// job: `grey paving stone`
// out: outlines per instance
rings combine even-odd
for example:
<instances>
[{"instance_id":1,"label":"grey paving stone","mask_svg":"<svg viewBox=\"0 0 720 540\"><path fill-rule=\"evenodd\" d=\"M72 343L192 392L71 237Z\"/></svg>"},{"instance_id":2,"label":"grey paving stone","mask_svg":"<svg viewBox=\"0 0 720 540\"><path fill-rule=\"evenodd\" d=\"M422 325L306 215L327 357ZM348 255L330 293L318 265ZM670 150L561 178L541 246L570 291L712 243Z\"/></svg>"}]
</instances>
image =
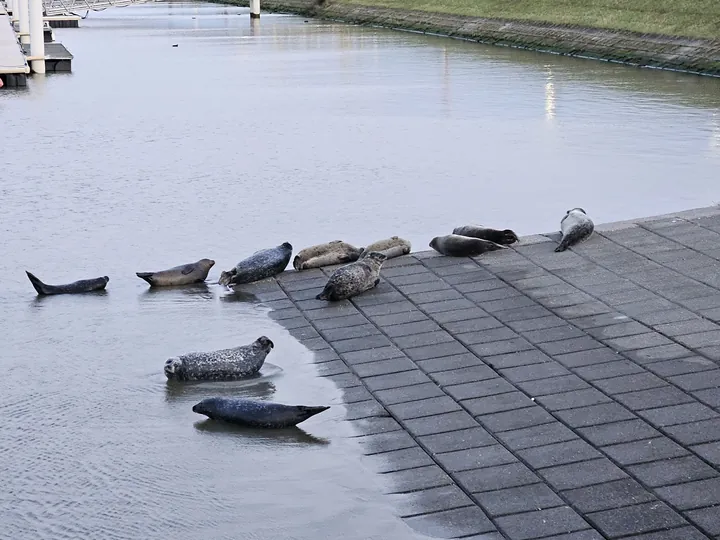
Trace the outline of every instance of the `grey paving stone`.
<instances>
[{"instance_id":1,"label":"grey paving stone","mask_svg":"<svg viewBox=\"0 0 720 540\"><path fill-rule=\"evenodd\" d=\"M473 493L488 491L537 483L541 480L529 469L520 463L514 463L460 472L455 475L458 479L461 485Z\"/></svg>"},{"instance_id":2,"label":"grey paving stone","mask_svg":"<svg viewBox=\"0 0 720 540\"><path fill-rule=\"evenodd\" d=\"M630 322L631 320L628 316L617 312L612 312L608 313L605 313L583 317L573 319L572 324L580 328L587 329L596 328Z\"/></svg>"},{"instance_id":3,"label":"grey paving stone","mask_svg":"<svg viewBox=\"0 0 720 540\"><path fill-rule=\"evenodd\" d=\"M384 473L382 479L390 484L385 492L389 494L402 493L406 493L436 487L451 485L453 481L441 468L436 465L431 465L413 469Z\"/></svg>"},{"instance_id":4,"label":"grey paving stone","mask_svg":"<svg viewBox=\"0 0 720 540\"><path fill-rule=\"evenodd\" d=\"M491 329L455 334L455 338L467 345L483 344L492 342L520 338L517 334L507 327L500 327Z\"/></svg>"},{"instance_id":5,"label":"grey paving stone","mask_svg":"<svg viewBox=\"0 0 720 540\"><path fill-rule=\"evenodd\" d=\"M473 494L476 500L490 516L498 516L521 513L562 506L565 504L549 487L542 483L533 484Z\"/></svg>"},{"instance_id":6,"label":"grey paving stone","mask_svg":"<svg viewBox=\"0 0 720 540\"><path fill-rule=\"evenodd\" d=\"M610 308L600 302L586 302L586 303L570 306L557 308L554 310L556 314L567 319L572 319L584 317L592 315L597 315L610 312Z\"/></svg>"},{"instance_id":7,"label":"grey paving stone","mask_svg":"<svg viewBox=\"0 0 720 540\"><path fill-rule=\"evenodd\" d=\"M398 419L403 420L428 416L462 410L461 408L453 399L448 396L439 396L420 400L392 405L388 405L388 410Z\"/></svg>"},{"instance_id":8,"label":"grey paving stone","mask_svg":"<svg viewBox=\"0 0 720 540\"><path fill-rule=\"evenodd\" d=\"M595 349L599 349L604 347L600 342L589 336L583 336L577 338L567 339L560 341L554 341L536 344L538 347L549 355L553 356Z\"/></svg>"},{"instance_id":9,"label":"grey paving stone","mask_svg":"<svg viewBox=\"0 0 720 540\"><path fill-rule=\"evenodd\" d=\"M470 332L479 332L496 328L502 328L503 324L493 317L486 316L471 319L444 323L443 325L446 330L454 334L460 334Z\"/></svg>"},{"instance_id":10,"label":"grey paving stone","mask_svg":"<svg viewBox=\"0 0 720 540\"><path fill-rule=\"evenodd\" d=\"M394 338L418 334L432 333L440 330L440 327L433 321L428 319L419 321L393 325L389 326L384 326L383 330L390 338Z\"/></svg>"},{"instance_id":11,"label":"grey paving stone","mask_svg":"<svg viewBox=\"0 0 720 540\"><path fill-rule=\"evenodd\" d=\"M630 316L637 318L636 316L641 314L671 309L677 306L675 304L665 299L658 298L654 300L644 300L636 302L623 304L624 305L618 307L618 310Z\"/></svg>"},{"instance_id":12,"label":"grey paving stone","mask_svg":"<svg viewBox=\"0 0 720 540\"><path fill-rule=\"evenodd\" d=\"M701 332L678 336L677 335L674 339L686 346L692 348L699 348L703 347L716 346L720 345L720 330L712 330L714 331Z\"/></svg>"},{"instance_id":13,"label":"grey paving stone","mask_svg":"<svg viewBox=\"0 0 720 540\"><path fill-rule=\"evenodd\" d=\"M627 360L623 359L576 368L575 373L586 380L593 381L601 379L606 379L640 373L644 372L643 368Z\"/></svg>"},{"instance_id":14,"label":"grey paving stone","mask_svg":"<svg viewBox=\"0 0 720 540\"><path fill-rule=\"evenodd\" d=\"M664 406L682 404L694 401L693 398L686 393L671 385L666 385L659 387L647 390L625 393L614 396L615 399L632 410L636 411L655 408Z\"/></svg>"},{"instance_id":15,"label":"grey paving stone","mask_svg":"<svg viewBox=\"0 0 720 540\"><path fill-rule=\"evenodd\" d=\"M720 444L710 443L691 447L692 451L706 460L715 466L720 468Z\"/></svg>"},{"instance_id":16,"label":"grey paving stone","mask_svg":"<svg viewBox=\"0 0 720 540\"><path fill-rule=\"evenodd\" d=\"M679 344L672 344L625 352L626 356L643 365L658 361L680 358L694 355L695 353Z\"/></svg>"},{"instance_id":17,"label":"grey paving stone","mask_svg":"<svg viewBox=\"0 0 720 540\"><path fill-rule=\"evenodd\" d=\"M546 308L540 305L536 305L531 307L522 307L502 310L493 313L494 316L505 323L509 325L509 323L549 316L554 314Z\"/></svg>"},{"instance_id":18,"label":"grey paving stone","mask_svg":"<svg viewBox=\"0 0 720 540\"><path fill-rule=\"evenodd\" d=\"M596 446L601 446L640 440L659 436L660 432L653 428L643 420L637 419L593 426L585 428L579 428L578 432L592 444Z\"/></svg>"},{"instance_id":19,"label":"grey paving stone","mask_svg":"<svg viewBox=\"0 0 720 540\"><path fill-rule=\"evenodd\" d=\"M637 413L653 425L661 427L670 426L714 418L720 418L719 414L708 407L700 403L695 402L643 410Z\"/></svg>"},{"instance_id":20,"label":"grey paving stone","mask_svg":"<svg viewBox=\"0 0 720 540\"><path fill-rule=\"evenodd\" d=\"M477 269L464 272L460 274L445 275L442 279L446 282L452 285L457 285L467 283L485 281L490 281L494 284L500 282L490 273L486 270L478 268Z\"/></svg>"},{"instance_id":21,"label":"grey paving stone","mask_svg":"<svg viewBox=\"0 0 720 540\"><path fill-rule=\"evenodd\" d=\"M593 388L559 393L538 397L537 402L541 404L550 411L558 411L610 402L612 400L604 394Z\"/></svg>"},{"instance_id":22,"label":"grey paving stone","mask_svg":"<svg viewBox=\"0 0 720 540\"><path fill-rule=\"evenodd\" d=\"M468 352L464 346L457 342L451 342L404 349L405 354L415 361L424 360L446 356L450 356Z\"/></svg>"},{"instance_id":23,"label":"grey paving stone","mask_svg":"<svg viewBox=\"0 0 720 540\"><path fill-rule=\"evenodd\" d=\"M616 324L594 328L587 329L586 332L597 339L604 339L602 340L645 334L651 330L647 327L635 321L630 321L628 322L619 322Z\"/></svg>"},{"instance_id":24,"label":"grey paving stone","mask_svg":"<svg viewBox=\"0 0 720 540\"><path fill-rule=\"evenodd\" d=\"M720 505L720 477L716 477L655 489L659 496L681 511L708 506L716 505Z\"/></svg>"},{"instance_id":25,"label":"grey paving stone","mask_svg":"<svg viewBox=\"0 0 720 540\"><path fill-rule=\"evenodd\" d=\"M344 361L350 365L355 365L367 362L371 362L388 359L402 357L403 353L393 345L389 347L384 347L341 353L341 356Z\"/></svg>"},{"instance_id":26,"label":"grey paving stone","mask_svg":"<svg viewBox=\"0 0 720 540\"><path fill-rule=\"evenodd\" d=\"M718 477L718 474L713 468L706 464L695 456L690 455L682 457L664 459L662 460L629 466L627 469L631 474L650 487L655 487L664 486L714 477Z\"/></svg>"},{"instance_id":27,"label":"grey paving stone","mask_svg":"<svg viewBox=\"0 0 720 540\"><path fill-rule=\"evenodd\" d=\"M433 382L429 382L419 384L377 391L374 392L375 397L382 403L388 406L390 405L424 399L434 397L445 396L444 392Z\"/></svg>"},{"instance_id":28,"label":"grey paving stone","mask_svg":"<svg viewBox=\"0 0 720 540\"><path fill-rule=\"evenodd\" d=\"M518 462L517 458L502 446L498 444L444 453L436 454L435 458L445 470L453 473L463 471Z\"/></svg>"},{"instance_id":29,"label":"grey paving stone","mask_svg":"<svg viewBox=\"0 0 720 540\"><path fill-rule=\"evenodd\" d=\"M668 336L679 336L703 332L715 331L720 330L720 328L717 324L698 317L682 321L658 325L654 326L656 330Z\"/></svg>"},{"instance_id":30,"label":"grey paving stone","mask_svg":"<svg viewBox=\"0 0 720 540\"><path fill-rule=\"evenodd\" d=\"M647 503L588 514L586 517L603 533L611 538L633 534L638 534L665 528L671 528L686 524L685 520L665 504L658 502L649 502Z\"/></svg>"},{"instance_id":31,"label":"grey paving stone","mask_svg":"<svg viewBox=\"0 0 720 540\"><path fill-rule=\"evenodd\" d=\"M497 444L496 439L491 436L488 432L479 426L472 428L419 437L419 440L428 451L434 454L464 450Z\"/></svg>"},{"instance_id":32,"label":"grey paving stone","mask_svg":"<svg viewBox=\"0 0 720 540\"><path fill-rule=\"evenodd\" d=\"M471 308L451 310L432 314L432 318L439 323L442 324L453 322L480 319L478 318L488 317L488 313L478 307L473 307Z\"/></svg>"},{"instance_id":33,"label":"grey paving stone","mask_svg":"<svg viewBox=\"0 0 720 540\"><path fill-rule=\"evenodd\" d=\"M427 304L442 302L449 302L455 300L463 299L463 295L451 288L441 290L411 293L406 293L409 300L418 305L424 310L423 306Z\"/></svg>"},{"instance_id":34,"label":"grey paving stone","mask_svg":"<svg viewBox=\"0 0 720 540\"><path fill-rule=\"evenodd\" d=\"M523 337L532 343L536 344L577 339L585 337L585 335L583 331L571 325L564 325L550 328L546 328L539 330L527 331L523 333ZM565 352L572 352L570 351L562 351Z\"/></svg>"},{"instance_id":35,"label":"grey paving stone","mask_svg":"<svg viewBox=\"0 0 720 540\"><path fill-rule=\"evenodd\" d=\"M327 341L336 342L353 338L360 338L374 335L379 337L380 333L374 325L368 324L362 324L355 326L350 326L321 330L321 334Z\"/></svg>"},{"instance_id":36,"label":"grey paving stone","mask_svg":"<svg viewBox=\"0 0 720 540\"><path fill-rule=\"evenodd\" d=\"M421 265L409 265L398 267L387 268L383 265L382 273L383 277L394 283L402 281L402 278L414 275L422 274L424 279L434 279L435 276L426 268Z\"/></svg>"},{"instance_id":37,"label":"grey paving stone","mask_svg":"<svg viewBox=\"0 0 720 540\"><path fill-rule=\"evenodd\" d=\"M672 307L674 308L653 312L653 311L641 314L637 314L634 318L645 324L653 326L661 324L665 324L693 319L697 317L692 311L678 307Z\"/></svg>"},{"instance_id":38,"label":"grey paving stone","mask_svg":"<svg viewBox=\"0 0 720 540\"><path fill-rule=\"evenodd\" d=\"M512 298L522 295L520 291L508 286L504 286L499 288L495 288L490 290L470 291L464 291L466 297L472 301L482 305L487 302Z\"/></svg>"},{"instance_id":39,"label":"grey paving stone","mask_svg":"<svg viewBox=\"0 0 720 540\"><path fill-rule=\"evenodd\" d=\"M373 416L355 420L348 420L348 422L359 436L368 435L372 435L401 430L401 426L392 418L387 415L382 416Z\"/></svg>"},{"instance_id":40,"label":"grey paving stone","mask_svg":"<svg viewBox=\"0 0 720 540\"><path fill-rule=\"evenodd\" d=\"M342 360L334 360L317 364L317 371L319 375L324 376L328 376L340 374L345 373L349 373L350 371L346 364Z\"/></svg>"},{"instance_id":41,"label":"grey paving stone","mask_svg":"<svg viewBox=\"0 0 720 540\"><path fill-rule=\"evenodd\" d=\"M591 388L588 384L575 375L560 376L547 379L543 379L518 383L519 388L532 397L536 397L564 392L568 392Z\"/></svg>"},{"instance_id":42,"label":"grey paving stone","mask_svg":"<svg viewBox=\"0 0 720 540\"><path fill-rule=\"evenodd\" d=\"M720 392L714 389L707 389L709 390L704 390L693 392L694 397L708 405L717 409L720 408Z\"/></svg>"},{"instance_id":43,"label":"grey paving stone","mask_svg":"<svg viewBox=\"0 0 720 540\"><path fill-rule=\"evenodd\" d=\"M610 347L617 351L630 351L674 344L671 340L656 332L650 332L648 333L610 339L604 340Z\"/></svg>"},{"instance_id":44,"label":"grey paving stone","mask_svg":"<svg viewBox=\"0 0 720 540\"><path fill-rule=\"evenodd\" d=\"M452 284L456 289L463 293L469 293L473 292L497 290L498 289L503 290L507 288L506 284L500 280L496 279L487 279L479 281L469 279L467 274L460 276L453 276L453 278L460 278L460 282L456 279L451 280L449 279L445 281Z\"/></svg>"},{"instance_id":45,"label":"grey paving stone","mask_svg":"<svg viewBox=\"0 0 720 540\"><path fill-rule=\"evenodd\" d=\"M575 439L569 441L541 446L534 447L519 451L518 455L532 467L536 469L590 460L603 457L598 451L581 439Z\"/></svg>"},{"instance_id":46,"label":"grey paving stone","mask_svg":"<svg viewBox=\"0 0 720 540\"><path fill-rule=\"evenodd\" d=\"M437 330L439 331L396 337L392 338L396 345L402 349L406 349L439 344L453 342L454 338L450 334L443 330Z\"/></svg>"},{"instance_id":47,"label":"grey paving stone","mask_svg":"<svg viewBox=\"0 0 720 540\"><path fill-rule=\"evenodd\" d=\"M720 346L714 346L710 347L703 347L696 350L701 355L710 359L717 362L720 362Z\"/></svg>"},{"instance_id":48,"label":"grey paving stone","mask_svg":"<svg viewBox=\"0 0 720 540\"><path fill-rule=\"evenodd\" d=\"M496 522L499 528L513 539L524 540L561 533L567 533L588 528L588 523L573 510L566 506L496 518Z\"/></svg>"},{"instance_id":49,"label":"grey paving stone","mask_svg":"<svg viewBox=\"0 0 720 540\"><path fill-rule=\"evenodd\" d=\"M415 305L406 300L389 303L369 306L362 306L361 311L367 316L372 316L398 314L405 312L411 312L416 310Z\"/></svg>"},{"instance_id":50,"label":"grey paving stone","mask_svg":"<svg viewBox=\"0 0 720 540\"><path fill-rule=\"evenodd\" d=\"M419 367L429 373L441 371L447 371L460 368L479 366L484 366L483 362L470 352L466 351L459 354L447 356L443 356L436 358L432 358L425 360L420 360L416 362Z\"/></svg>"},{"instance_id":51,"label":"grey paving stone","mask_svg":"<svg viewBox=\"0 0 720 540\"><path fill-rule=\"evenodd\" d=\"M377 454L416 447L416 443L408 433L402 430L364 436L357 438L363 448L365 454L370 455Z\"/></svg>"},{"instance_id":52,"label":"grey paving stone","mask_svg":"<svg viewBox=\"0 0 720 540\"><path fill-rule=\"evenodd\" d=\"M706 371L719 368L716 363L700 356L691 356L685 358L656 362L646 365L646 369L662 377L668 377L701 371Z\"/></svg>"},{"instance_id":53,"label":"grey paving stone","mask_svg":"<svg viewBox=\"0 0 720 540\"><path fill-rule=\"evenodd\" d=\"M409 420L405 420L405 427L415 437L465 429L477 426L476 422L465 410L447 413Z\"/></svg>"},{"instance_id":54,"label":"grey paving stone","mask_svg":"<svg viewBox=\"0 0 720 540\"><path fill-rule=\"evenodd\" d=\"M720 441L720 419L715 418L713 419L672 426L663 429L682 444L688 445Z\"/></svg>"},{"instance_id":55,"label":"grey paving stone","mask_svg":"<svg viewBox=\"0 0 720 540\"><path fill-rule=\"evenodd\" d=\"M551 358L539 350L528 350L486 357L485 362L493 367L497 369L515 367L548 362L552 362Z\"/></svg>"},{"instance_id":56,"label":"grey paving stone","mask_svg":"<svg viewBox=\"0 0 720 540\"><path fill-rule=\"evenodd\" d=\"M430 537L468 537L472 535L495 531L495 527L479 507L473 506L426 514L414 517L406 518L406 523L415 530Z\"/></svg>"},{"instance_id":57,"label":"grey paving stone","mask_svg":"<svg viewBox=\"0 0 720 540\"><path fill-rule=\"evenodd\" d=\"M522 338L515 338L501 341L493 341L493 342L469 346L470 349L476 354L482 357L486 357L505 354L518 352L533 349L533 345Z\"/></svg>"},{"instance_id":58,"label":"grey paving stone","mask_svg":"<svg viewBox=\"0 0 720 540\"><path fill-rule=\"evenodd\" d=\"M573 489L606 482L628 477L628 475L606 458L599 458L597 459L545 468L537 471L547 482L558 490Z\"/></svg>"},{"instance_id":59,"label":"grey paving stone","mask_svg":"<svg viewBox=\"0 0 720 540\"><path fill-rule=\"evenodd\" d=\"M670 377L667 379L672 383L687 391L693 391L720 387L720 370L713 370L704 372L694 373Z\"/></svg>"},{"instance_id":60,"label":"grey paving stone","mask_svg":"<svg viewBox=\"0 0 720 540\"><path fill-rule=\"evenodd\" d=\"M372 322L380 327L384 328L396 325L428 320L428 316L416 309L414 310L386 315L367 316Z\"/></svg>"},{"instance_id":61,"label":"grey paving stone","mask_svg":"<svg viewBox=\"0 0 720 540\"><path fill-rule=\"evenodd\" d=\"M702 509L690 511L686 512L686 516L697 525L702 528L710 534L716 537L720 536L720 513L716 507L711 507Z\"/></svg>"},{"instance_id":62,"label":"grey paving stone","mask_svg":"<svg viewBox=\"0 0 720 540\"><path fill-rule=\"evenodd\" d=\"M604 348L565 354L556 355L552 358L568 368L576 368L609 362L623 359L622 356L608 348Z\"/></svg>"},{"instance_id":63,"label":"grey paving stone","mask_svg":"<svg viewBox=\"0 0 720 540\"><path fill-rule=\"evenodd\" d=\"M434 512L439 512L463 507L474 506L473 501L455 485L445 485L447 486L435 487L409 493L387 495L387 498L397 510L399 515L404 518Z\"/></svg>"},{"instance_id":64,"label":"grey paving stone","mask_svg":"<svg viewBox=\"0 0 720 540\"><path fill-rule=\"evenodd\" d=\"M512 382L518 383L526 381L548 378L552 377L569 375L571 373L561 365L555 362L547 362L549 363L536 364L500 370L501 374Z\"/></svg>"},{"instance_id":65,"label":"grey paving stone","mask_svg":"<svg viewBox=\"0 0 720 540\"><path fill-rule=\"evenodd\" d=\"M345 420L355 420L372 417L388 417L389 415L382 405L374 399L369 399L369 400L352 403L346 405L346 413Z\"/></svg>"},{"instance_id":66,"label":"grey paving stone","mask_svg":"<svg viewBox=\"0 0 720 540\"><path fill-rule=\"evenodd\" d=\"M415 468L435 464L429 456L424 450L417 445L411 447L363 457L368 462L375 472L380 473L391 472Z\"/></svg>"},{"instance_id":67,"label":"grey paving stone","mask_svg":"<svg viewBox=\"0 0 720 540\"><path fill-rule=\"evenodd\" d=\"M488 312L493 314L507 310L513 309L533 307L537 305L536 301L523 295L516 296L499 300L489 301L485 301L480 304L482 308Z\"/></svg>"},{"instance_id":68,"label":"grey paving stone","mask_svg":"<svg viewBox=\"0 0 720 540\"><path fill-rule=\"evenodd\" d=\"M418 370L369 377L363 378L363 383L373 392L386 389L397 388L431 382L429 378L423 373Z\"/></svg>"},{"instance_id":69,"label":"grey paving stone","mask_svg":"<svg viewBox=\"0 0 720 540\"><path fill-rule=\"evenodd\" d=\"M357 402L361 402L374 399L372 395L365 387L361 386L352 387L343 389L343 401L347 404L351 404Z\"/></svg>"},{"instance_id":70,"label":"grey paving stone","mask_svg":"<svg viewBox=\"0 0 720 540\"><path fill-rule=\"evenodd\" d=\"M322 319L314 322L314 325L324 334L326 330L341 328L361 326L367 324L367 320L361 314L354 314L328 319ZM305 320L304 317L301 319Z\"/></svg>"},{"instance_id":71,"label":"grey paving stone","mask_svg":"<svg viewBox=\"0 0 720 540\"><path fill-rule=\"evenodd\" d=\"M362 378L378 376L379 375L385 375L416 370L418 369L413 362L406 358L397 358L359 364L355 365L353 368L357 375Z\"/></svg>"},{"instance_id":72,"label":"grey paving stone","mask_svg":"<svg viewBox=\"0 0 720 540\"><path fill-rule=\"evenodd\" d=\"M633 535L632 537L628 537L629 540L707 540L708 537L695 528L690 526L675 528L668 530L638 535Z\"/></svg>"},{"instance_id":73,"label":"grey paving stone","mask_svg":"<svg viewBox=\"0 0 720 540\"><path fill-rule=\"evenodd\" d=\"M459 401L490 396L504 393L515 392L515 387L500 377L495 377L481 381L466 383L456 385L444 386L443 390L455 399Z\"/></svg>"},{"instance_id":74,"label":"grey paving stone","mask_svg":"<svg viewBox=\"0 0 720 540\"><path fill-rule=\"evenodd\" d=\"M640 484L631 478L624 479L562 492L563 496L581 512L586 513L619 508L654 500L656 498Z\"/></svg>"},{"instance_id":75,"label":"grey paving stone","mask_svg":"<svg viewBox=\"0 0 720 540\"><path fill-rule=\"evenodd\" d=\"M426 282L410 284L400 284L396 285L397 289L403 293L409 295L427 292L439 291L443 290L448 291L452 291L452 288L446 283L440 280L436 279L435 280Z\"/></svg>"},{"instance_id":76,"label":"grey paving stone","mask_svg":"<svg viewBox=\"0 0 720 540\"><path fill-rule=\"evenodd\" d=\"M572 431L559 422L544 424L536 426L498 433L497 438L503 442L507 447L516 452L520 450L532 447L573 440L579 438Z\"/></svg>"},{"instance_id":77,"label":"grey paving stone","mask_svg":"<svg viewBox=\"0 0 720 540\"><path fill-rule=\"evenodd\" d=\"M534 406L534 402L524 394L517 391L487 396L481 398L469 399L462 402L463 406L475 416L483 415L506 411L516 410Z\"/></svg>"},{"instance_id":78,"label":"grey paving stone","mask_svg":"<svg viewBox=\"0 0 720 540\"><path fill-rule=\"evenodd\" d=\"M564 327L568 325L563 319L554 315L549 315L536 318L513 321L508 322L508 326L517 332L534 332L551 329L557 327Z\"/></svg>"},{"instance_id":79,"label":"grey paving stone","mask_svg":"<svg viewBox=\"0 0 720 540\"><path fill-rule=\"evenodd\" d=\"M476 306L471 301L464 298L456 298L458 299L445 300L427 303L418 304L421 310L429 314L437 314L437 313L454 311L471 308ZM481 308L486 309L485 304Z\"/></svg>"},{"instance_id":80,"label":"grey paving stone","mask_svg":"<svg viewBox=\"0 0 720 540\"><path fill-rule=\"evenodd\" d=\"M351 373L342 373L337 375L325 376L334 382L337 387L342 389L349 388L357 386L362 386L362 383L358 377Z\"/></svg>"},{"instance_id":81,"label":"grey paving stone","mask_svg":"<svg viewBox=\"0 0 720 540\"><path fill-rule=\"evenodd\" d=\"M333 348L340 354L344 353L369 349L373 349L390 346L392 345L388 338L379 334L349 339L344 339L337 341L332 341Z\"/></svg>"},{"instance_id":82,"label":"grey paving stone","mask_svg":"<svg viewBox=\"0 0 720 540\"><path fill-rule=\"evenodd\" d=\"M495 433L543 424L552 422L556 419L540 406L534 406L532 407L479 416L475 417L490 431Z\"/></svg>"},{"instance_id":83,"label":"grey paving stone","mask_svg":"<svg viewBox=\"0 0 720 540\"><path fill-rule=\"evenodd\" d=\"M663 386L667 383L651 373L645 372L616 377L602 379L594 381L594 385L609 395L613 395L622 393L654 388Z\"/></svg>"},{"instance_id":84,"label":"grey paving stone","mask_svg":"<svg viewBox=\"0 0 720 540\"><path fill-rule=\"evenodd\" d=\"M593 529L586 529L586 530L574 532L569 534L555 535L550 537L546 537L542 540L604 540L604 537L599 534L598 532Z\"/></svg>"}]
</instances>

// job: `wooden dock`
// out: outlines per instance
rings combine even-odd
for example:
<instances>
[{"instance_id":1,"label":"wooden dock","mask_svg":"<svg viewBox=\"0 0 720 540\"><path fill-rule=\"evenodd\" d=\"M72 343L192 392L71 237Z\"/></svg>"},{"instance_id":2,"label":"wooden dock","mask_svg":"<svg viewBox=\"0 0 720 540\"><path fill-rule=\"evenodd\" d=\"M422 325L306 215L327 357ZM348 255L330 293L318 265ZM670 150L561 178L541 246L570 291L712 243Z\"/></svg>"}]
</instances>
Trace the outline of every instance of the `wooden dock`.
<instances>
[{"instance_id":1,"label":"wooden dock","mask_svg":"<svg viewBox=\"0 0 720 540\"><path fill-rule=\"evenodd\" d=\"M12 22L4 6L0 3L0 77L6 87L21 86L26 86L26 76L30 72L30 68L23 53L18 39L13 27Z\"/></svg>"}]
</instances>

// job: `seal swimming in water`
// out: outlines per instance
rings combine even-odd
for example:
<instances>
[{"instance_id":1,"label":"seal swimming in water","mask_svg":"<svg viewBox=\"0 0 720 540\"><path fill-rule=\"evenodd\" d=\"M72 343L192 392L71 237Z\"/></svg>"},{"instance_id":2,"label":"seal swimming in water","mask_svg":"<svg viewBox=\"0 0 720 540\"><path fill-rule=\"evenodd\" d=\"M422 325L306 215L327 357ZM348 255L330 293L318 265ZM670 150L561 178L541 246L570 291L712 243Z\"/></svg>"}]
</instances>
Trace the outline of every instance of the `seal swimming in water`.
<instances>
[{"instance_id":1,"label":"seal swimming in water","mask_svg":"<svg viewBox=\"0 0 720 540\"><path fill-rule=\"evenodd\" d=\"M453 230L453 234L477 238L490 241L497 244L508 245L518 242L518 238L514 231L508 229L502 230L498 230L481 226L473 225L467 225L458 227Z\"/></svg>"},{"instance_id":2,"label":"seal swimming in water","mask_svg":"<svg viewBox=\"0 0 720 540\"><path fill-rule=\"evenodd\" d=\"M223 271L218 282L221 285L230 286L250 283L274 276L284 271L290 260L292 253L292 244L285 242L277 247L260 250L254 253L249 257L240 261L235 267L228 271Z\"/></svg>"},{"instance_id":3,"label":"seal swimming in water","mask_svg":"<svg viewBox=\"0 0 720 540\"><path fill-rule=\"evenodd\" d=\"M335 240L330 242L309 247L304 249L297 253L293 260L293 267L298 271L337 264L353 262L358 259L362 251L362 248L357 248L347 243L340 240Z\"/></svg>"},{"instance_id":4,"label":"seal swimming in water","mask_svg":"<svg viewBox=\"0 0 720 540\"><path fill-rule=\"evenodd\" d=\"M380 282L379 274L382 264L388 258L381 252L370 252L366 257L337 269L331 275L322 292L315 297L319 300L336 301L346 299L373 288Z\"/></svg>"},{"instance_id":5,"label":"seal swimming in water","mask_svg":"<svg viewBox=\"0 0 720 540\"><path fill-rule=\"evenodd\" d=\"M488 251L493 251L501 249L509 249L505 246L486 240L453 234L433 238L429 245L432 248L443 255L457 257L471 257L479 255Z\"/></svg>"},{"instance_id":6,"label":"seal swimming in water","mask_svg":"<svg viewBox=\"0 0 720 540\"><path fill-rule=\"evenodd\" d=\"M392 236L392 237L375 242L364 248L364 249L360 256L361 259L367 257L368 254L373 251L383 253L389 259L410 253L411 249L411 243L397 236Z\"/></svg>"},{"instance_id":7,"label":"seal swimming in water","mask_svg":"<svg viewBox=\"0 0 720 540\"><path fill-rule=\"evenodd\" d=\"M562 239L554 251L559 252L565 251L569 247L587 239L591 236L594 230L594 223L587 215L584 209L580 208L574 208L567 211L561 222Z\"/></svg>"},{"instance_id":8,"label":"seal swimming in water","mask_svg":"<svg viewBox=\"0 0 720 540\"><path fill-rule=\"evenodd\" d=\"M28 271L26 271L28 278L38 294L39 295L75 294L103 290L109 281L109 277L105 276L91 279L81 280L66 284L58 285L51 285L43 283L40 279Z\"/></svg>"},{"instance_id":9,"label":"seal swimming in water","mask_svg":"<svg viewBox=\"0 0 720 540\"><path fill-rule=\"evenodd\" d=\"M246 399L217 397L211 397L201 401L192 407L193 412L204 415L213 420L219 420L247 427L278 429L292 427L330 408L329 406L294 406L262 401Z\"/></svg>"},{"instance_id":10,"label":"seal swimming in water","mask_svg":"<svg viewBox=\"0 0 720 540\"><path fill-rule=\"evenodd\" d=\"M249 345L209 352L194 352L165 360L164 371L168 380L187 381L231 381L246 378L256 374L261 368L267 356L274 347L274 343L265 336L261 336Z\"/></svg>"},{"instance_id":11,"label":"seal swimming in water","mask_svg":"<svg viewBox=\"0 0 720 540\"><path fill-rule=\"evenodd\" d=\"M154 272L137 272L136 275L147 282L152 286L156 287L169 286L176 286L204 282L210 270L214 266L215 260L205 258L196 262L178 266L165 270Z\"/></svg>"}]
</instances>

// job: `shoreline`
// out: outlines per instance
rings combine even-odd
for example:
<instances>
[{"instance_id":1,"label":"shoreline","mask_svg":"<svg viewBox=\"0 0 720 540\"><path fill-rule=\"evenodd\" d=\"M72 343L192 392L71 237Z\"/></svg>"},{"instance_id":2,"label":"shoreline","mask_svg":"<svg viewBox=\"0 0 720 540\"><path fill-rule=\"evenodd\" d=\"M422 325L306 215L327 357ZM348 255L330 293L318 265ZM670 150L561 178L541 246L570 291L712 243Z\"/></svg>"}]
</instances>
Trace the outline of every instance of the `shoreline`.
<instances>
[{"instance_id":1,"label":"shoreline","mask_svg":"<svg viewBox=\"0 0 720 540\"><path fill-rule=\"evenodd\" d=\"M720 77L720 40L680 37L539 22L485 18L429 12L347 4L327 3L320 4L315 0L262 0L262 11L289 13L332 21L365 26L372 26L451 38L491 45L503 46L579 58L597 60L640 67L682 72L696 75ZM217 0L220 4L248 6L248 0Z\"/></svg>"}]
</instances>

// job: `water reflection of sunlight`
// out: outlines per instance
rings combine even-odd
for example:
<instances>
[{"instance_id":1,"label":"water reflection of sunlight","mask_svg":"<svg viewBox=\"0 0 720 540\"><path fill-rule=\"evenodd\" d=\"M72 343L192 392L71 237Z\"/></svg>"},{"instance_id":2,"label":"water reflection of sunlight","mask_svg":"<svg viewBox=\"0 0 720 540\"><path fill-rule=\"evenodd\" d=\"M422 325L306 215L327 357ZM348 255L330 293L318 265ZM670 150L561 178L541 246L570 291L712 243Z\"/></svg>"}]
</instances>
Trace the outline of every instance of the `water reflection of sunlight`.
<instances>
[{"instance_id":1,"label":"water reflection of sunlight","mask_svg":"<svg viewBox=\"0 0 720 540\"><path fill-rule=\"evenodd\" d=\"M555 117L556 101L555 89L552 70L550 66L546 66L548 73L547 77L547 81L545 85L545 107L546 119L551 120Z\"/></svg>"},{"instance_id":2,"label":"water reflection of sunlight","mask_svg":"<svg viewBox=\"0 0 720 540\"><path fill-rule=\"evenodd\" d=\"M711 150L719 154L720 154L720 112L714 112L711 117L711 125L710 146Z\"/></svg>"}]
</instances>

